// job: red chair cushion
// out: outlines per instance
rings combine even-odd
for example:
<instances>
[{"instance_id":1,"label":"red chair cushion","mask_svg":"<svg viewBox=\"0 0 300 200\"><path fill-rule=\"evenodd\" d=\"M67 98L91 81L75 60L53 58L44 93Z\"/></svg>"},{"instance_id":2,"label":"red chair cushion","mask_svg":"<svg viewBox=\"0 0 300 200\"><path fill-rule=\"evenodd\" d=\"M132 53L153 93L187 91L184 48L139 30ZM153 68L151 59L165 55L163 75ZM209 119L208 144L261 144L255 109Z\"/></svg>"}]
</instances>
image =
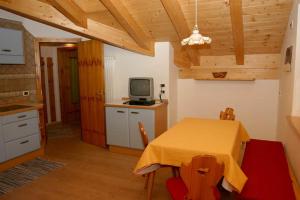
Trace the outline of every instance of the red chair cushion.
<instances>
[{"instance_id":1,"label":"red chair cushion","mask_svg":"<svg viewBox=\"0 0 300 200\"><path fill-rule=\"evenodd\" d=\"M212 187L213 192L215 199L216 200L221 200L221 194L218 189L217 187Z\"/></svg>"},{"instance_id":2,"label":"red chair cushion","mask_svg":"<svg viewBox=\"0 0 300 200\"><path fill-rule=\"evenodd\" d=\"M169 178L166 183L167 188L173 200L184 200L185 195L188 193L188 190L185 185L183 181L180 177L171 177L173 178ZM216 200L220 200L221 199L221 195L217 187L212 187L212 190Z\"/></svg>"},{"instance_id":3,"label":"red chair cushion","mask_svg":"<svg viewBox=\"0 0 300 200\"><path fill-rule=\"evenodd\" d=\"M166 183L167 188L173 200L184 200L184 198L188 191L183 181L180 177L171 177L173 178L169 178Z\"/></svg>"},{"instance_id":4,"label":"red chair cushion","mask_svg":"<svg viewBox=\"0 0 300 200\"><path fill-rule=\"evenodd\" d=\"M278 142L261 140L250 140L247 144L242 165L242 169L248 178L248 180L245 185L239 197L242 199L261 200L281 200L285 199L290 200L294 200L295 196L294 191L292 185L292 181L289 174L289 170L287 161L285 155L284 149L282 143Z\"/></svg>"}]
</instances>

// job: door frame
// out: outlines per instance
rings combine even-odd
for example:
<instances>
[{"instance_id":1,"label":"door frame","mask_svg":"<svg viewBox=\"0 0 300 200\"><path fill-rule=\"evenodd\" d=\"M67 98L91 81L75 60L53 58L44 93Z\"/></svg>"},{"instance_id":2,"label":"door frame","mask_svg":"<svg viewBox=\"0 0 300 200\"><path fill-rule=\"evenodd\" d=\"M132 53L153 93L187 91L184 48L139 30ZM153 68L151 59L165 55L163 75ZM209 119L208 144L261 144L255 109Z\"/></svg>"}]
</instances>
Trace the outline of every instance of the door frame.
<instances>
[{"instance_id":1,"label":"door frame","mask_svg":"<svg viewBox=\"0 0 300 200\"><path fill-rule=\"evenodd\" d=\"M40 58L40 43L50 43L48 44L54 43L52 44L59 43L69 43L76 44L81 42L82 41L81 38L35 38L34 41L34 53L36 69L36 98L38 102L43 102L44 95L42 91L41 73ZM44 104L43 106L45 106Z\"/></svg>"}]
</instances>

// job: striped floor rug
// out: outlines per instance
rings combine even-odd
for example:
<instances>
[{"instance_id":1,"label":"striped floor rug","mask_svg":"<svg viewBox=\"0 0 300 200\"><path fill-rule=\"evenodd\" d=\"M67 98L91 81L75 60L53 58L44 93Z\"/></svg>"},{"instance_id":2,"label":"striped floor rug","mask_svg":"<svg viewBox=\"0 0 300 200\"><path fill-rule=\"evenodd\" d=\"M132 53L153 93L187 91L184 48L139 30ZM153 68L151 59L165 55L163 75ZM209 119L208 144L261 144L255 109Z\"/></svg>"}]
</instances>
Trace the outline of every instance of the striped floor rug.
<instances>
[{"instance_id":1,"label":"striped floor rug","mask_svg":"<svg viewBox=\"0 0 300 200\"><path fill-rule=\"evenodd\" d=\"M36 158L36 159L20 164L8 170L1 172L0 173L0 196L5 194L13 190L13 189L21 186L31 182L37 179L41 176L45 175L51 171L64 166L64 164L47 160L40 158Z\"/></svg>"}]
</instances>

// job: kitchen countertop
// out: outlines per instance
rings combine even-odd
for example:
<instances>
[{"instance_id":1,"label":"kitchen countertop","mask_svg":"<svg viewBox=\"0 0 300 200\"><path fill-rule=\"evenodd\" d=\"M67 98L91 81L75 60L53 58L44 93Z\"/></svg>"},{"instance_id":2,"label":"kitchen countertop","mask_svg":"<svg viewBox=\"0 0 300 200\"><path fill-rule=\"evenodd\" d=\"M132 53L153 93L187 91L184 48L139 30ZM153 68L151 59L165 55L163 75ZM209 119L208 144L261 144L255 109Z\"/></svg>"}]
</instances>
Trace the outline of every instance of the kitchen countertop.
<instances>
[{"instance_id":1,"label":"kitchen countertop","mask_svg":"<svg viewBox=\"0 0 300 200\"><path fill-rule=\"evenodd\" d=\"M33 110L39 109L43 108L43 104L42 103L30 102L18 102L9 104L3 105L1 105L0 108L3 107L18 105L20 105L29 106L24 108L19 108L8 111L0 112L0 116L2 116L14 114L21 112L23 112Z\"/></svg>"},{"instance_id":2,"label":"kitchen countertop","mask_svg":"<svg viewBox=\"0 0 300 200\"><path fill-rule=\"evenodd\" d=\"M143 109L154 110L158 109L163 106L165 106L169 103L165 100L161 103L162 102L157 102L153 105L148 106L140 105L135 105L123 104L124 101L116 101L108 103L105 104L105 107L119 107L128 108Z\"/></svg>"}]
</instances>

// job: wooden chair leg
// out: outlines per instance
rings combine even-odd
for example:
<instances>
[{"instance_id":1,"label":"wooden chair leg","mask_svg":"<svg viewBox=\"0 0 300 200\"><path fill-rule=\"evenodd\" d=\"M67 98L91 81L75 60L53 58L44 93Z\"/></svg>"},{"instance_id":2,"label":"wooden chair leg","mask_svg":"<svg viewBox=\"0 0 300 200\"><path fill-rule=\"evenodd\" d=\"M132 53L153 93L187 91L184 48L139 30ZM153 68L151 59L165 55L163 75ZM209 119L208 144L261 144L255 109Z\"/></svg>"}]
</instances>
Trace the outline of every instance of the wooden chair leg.
<instances>
[{"instance_id":1,"label":"wooden chair leg","mask_svg":"<svg viewBox=\"0 0 300 200\"><path fill-rule=\"evenodd\" d=\"M149 174L146 174L145 177L145 182L144 189L147 189L149 180Z\"/></svg>"},{"instance_id":2,"label":"wooden chair leg","mask_svg":"<svg viewBox=\"0 0 300 200\"><path fill-rule=\"evenodd\" d=\"M149 176L148 187L147 196L147 200L151 200L152 198L153 185L154 183L155 171L154 171L150 173Z\"/></svg>"},{"instance_id":3,"label":"wooden chair leg","mask_svg":"<svg viewBox=\"0 0 300 200\"><path fill-rule=\"evenodd\" d=\"M177 177L176 170L173 166L172 168L172 171L173 177Z\"/></svg>"},{"instance_id":4,"label":"wooden chair leg","mask_svg":"<svg viewBox=\"0 0 300 200\"><path fill-rule=\"evenodd\" d=\"M172 171L173 177L179 177L180 176L179 172L179 168L177 167L172 167Z\"/></svg>"}]
</instances>

